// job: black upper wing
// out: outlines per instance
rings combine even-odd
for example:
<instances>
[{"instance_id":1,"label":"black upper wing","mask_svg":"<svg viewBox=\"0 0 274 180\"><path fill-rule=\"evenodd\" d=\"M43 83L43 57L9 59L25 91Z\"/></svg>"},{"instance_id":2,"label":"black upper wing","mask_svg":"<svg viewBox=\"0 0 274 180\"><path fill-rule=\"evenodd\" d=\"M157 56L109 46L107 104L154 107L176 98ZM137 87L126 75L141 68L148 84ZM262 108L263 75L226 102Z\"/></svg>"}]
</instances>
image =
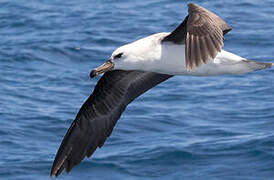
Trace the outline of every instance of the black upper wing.
<instances>
[{"instance_id":1,"label":"black upper wing","mask_svg":"<svg viewBox=\"0 0 274 180\"><path fill-rule=\"evenodd\" d=\"M51 172L51 176L58 176L64 169L68 172L76 165L80 163L85 156L90 157L96 149L98 147L102 147L106 139L111 133L117 121L128 104L141 94L160 83L171 77L170 75L159 74L150 72L134 71L120 71L117 70L111 71L105 73L98 82L92 94L91 95L82 106L75 119L68 130L56 155Z\"/></svg>"},{"instance_id":2,"label":"black upper wing","mask_svg":"<svg viewBox=\"0 0 274 180\"><path fill-rule=\"evenodd\" d=\"M210 58L214 59L219 51L220 52L223 46L223 36L232 29L225 21L215 14L202 7L192 3L188 5L188 15L182 23L170 34L163 39L163 42L170 41L176 44L185 44L185 53L186 65L187 69L191 69L199 66L208 62Z\"/></svg>"}]
</instances>

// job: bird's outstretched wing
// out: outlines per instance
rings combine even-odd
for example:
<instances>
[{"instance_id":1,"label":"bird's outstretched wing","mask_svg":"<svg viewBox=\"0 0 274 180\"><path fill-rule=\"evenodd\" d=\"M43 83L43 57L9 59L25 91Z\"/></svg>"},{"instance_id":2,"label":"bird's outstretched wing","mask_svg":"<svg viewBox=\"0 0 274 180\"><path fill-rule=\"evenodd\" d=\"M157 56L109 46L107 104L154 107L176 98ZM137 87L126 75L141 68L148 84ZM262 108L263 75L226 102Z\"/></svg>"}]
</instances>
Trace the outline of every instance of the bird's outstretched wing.
<instances>
[{"instance_id":1,"label":"bird's outstretched wing","mask_svg":"<svg viewBox=\"0 0 274 180\"><path fill-rule=\"evenodd\" d=\"M80 163L85 156L90 157L96 149L98 147L102 147L106 139L111 133L117 121L128 104L141 94L172 76L150 72L134 71L120 71L116 70L114 71L110 71L105 73L98 82L92 94L91 95L82 106L75 119L68 130L56 155L51 172L51 176L58 176L64 169L68 172L76 165Z\"/></svg>"},{"instance_id":2,"label":"bird's outstretched wing","mask_svg":"<svg viewBox=\"0 0 274 180\"><path fill-rule=\"evenodd\" d=\"M188 5L188 15L182 23L170 34L163 39L163 42L170 41L176 44L185 44L185 49L186 69L192 69L206 63L211 59L215 58L218 52L220 52L223 46L223 36L232 29L228 24L217 15L202 7L192 3Z\"/></svg>"}]
</instances>

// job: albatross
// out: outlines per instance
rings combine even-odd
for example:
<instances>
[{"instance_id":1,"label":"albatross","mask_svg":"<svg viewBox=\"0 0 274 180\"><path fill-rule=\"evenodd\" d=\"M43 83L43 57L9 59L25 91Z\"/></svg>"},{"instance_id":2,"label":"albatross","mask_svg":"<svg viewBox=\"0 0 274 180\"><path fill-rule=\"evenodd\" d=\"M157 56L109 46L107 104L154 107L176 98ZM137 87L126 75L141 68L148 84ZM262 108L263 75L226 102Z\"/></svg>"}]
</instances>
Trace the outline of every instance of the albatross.
<instances>
[{"instance_id":1,"label":"albatross","mask_svg":"<svg viewBox=\"0 0 274 180\"><path fill-rule=\"evenodd\" d=\"M222 49L224 36L227 33L232 29L224 20L212 12L198 5L192 3L188 5L188 14L182 23L172 32L157 33L131 43L121 46L114 51L109 59L101 66L91 71L90 76L94 77L100 74L104 73L96 85L93 92L80 109L65 136L56 155L51 171L51 176L58 176L65 169L67 173L75 166L81 162L86 156L90 157L98 147L101 148L104 144L106 140L111 134L114 127L121 115L129 104L136 98L151 88L175 75L209 76L227 74L242 74L263 69L272 67L274 63L266 63L251 61L229 52Z\"/></svg>"}]
</instances>

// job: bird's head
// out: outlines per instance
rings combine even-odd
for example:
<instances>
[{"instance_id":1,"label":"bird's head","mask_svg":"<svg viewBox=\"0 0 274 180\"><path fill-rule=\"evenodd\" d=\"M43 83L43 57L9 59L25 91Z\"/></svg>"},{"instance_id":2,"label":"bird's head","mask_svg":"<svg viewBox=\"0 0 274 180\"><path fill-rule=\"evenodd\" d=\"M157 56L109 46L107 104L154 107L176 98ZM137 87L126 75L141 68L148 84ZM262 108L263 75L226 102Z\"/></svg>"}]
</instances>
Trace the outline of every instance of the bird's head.
<instances>
[{"instance_id":1,"label":"bird's head","mask_svg":"<svg viewBox=\"0 0 274 180\"><path fill-rule=\"evenodd\" d=\"M149 36L147 37L139 40L132 43L127 44L118 48L114 51L109 59L104 64L99 67L92 70L90 74L91 78L108 71L113 70L144 70L146 65L148 61L152 61L156 58L160 58L160 53L157 52L160 51L158 44L154 42L156 41L154 36Z\"/></svg>"},{"instance_id":2,"label":"bird's head","mask_svg":"<svg viewBox=\"0 0 274 180\"><path fill-rule=\"evenodd\" d=\"M126 58L127 60L126 55L127 53L124 48L121 47L114 51L111 56L105 63L100 66L96 68L91 71L90 76L92 78L99 75L100 74L104 73L111 70L117 69L117 65L118 67L122 64L125 64Z\"/></svg>"}]
</instances>

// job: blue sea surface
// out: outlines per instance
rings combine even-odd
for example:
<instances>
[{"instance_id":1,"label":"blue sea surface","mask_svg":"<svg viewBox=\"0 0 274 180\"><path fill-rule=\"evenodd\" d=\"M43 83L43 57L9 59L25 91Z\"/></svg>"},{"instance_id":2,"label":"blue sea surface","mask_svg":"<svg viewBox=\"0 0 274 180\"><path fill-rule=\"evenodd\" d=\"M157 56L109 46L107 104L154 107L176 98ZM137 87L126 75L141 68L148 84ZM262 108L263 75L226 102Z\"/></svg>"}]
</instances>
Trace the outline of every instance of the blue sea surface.
<instances>
[{"instance_id":1,"label":"blue sea surface","mask_svg":"<svg viewBox=\"0 0 274 180\"><path fill-rule=\"evenodd\" d=\"M159 0L134 1L94 0L41 1L1 0L0 5L0 158L0 180L28 179L39 180L50 179L49 174L55 155L66 132L82 104L91 93L99 78L89 79L89 71L107 61L113 50L122 45L157 32L172 31L187 16L187 3L195 2L217 13L231 25L233 30L225 36L225 49L246 58L263 62L274 62L274 0L232 0L222 1L216 0L202 1ZM63 173L58 179L95 179L112 180L116 179L135 180L177 180L181 179L200 180L206 179L211 180L270 180L274 179L274 68L237 76L202 77L177 76L170 79L147 92L130 104L118 122L110 138L108 138L103 148L97 150L94 155L74 168L70 174Z\"/></svg>"}]
</instances>

